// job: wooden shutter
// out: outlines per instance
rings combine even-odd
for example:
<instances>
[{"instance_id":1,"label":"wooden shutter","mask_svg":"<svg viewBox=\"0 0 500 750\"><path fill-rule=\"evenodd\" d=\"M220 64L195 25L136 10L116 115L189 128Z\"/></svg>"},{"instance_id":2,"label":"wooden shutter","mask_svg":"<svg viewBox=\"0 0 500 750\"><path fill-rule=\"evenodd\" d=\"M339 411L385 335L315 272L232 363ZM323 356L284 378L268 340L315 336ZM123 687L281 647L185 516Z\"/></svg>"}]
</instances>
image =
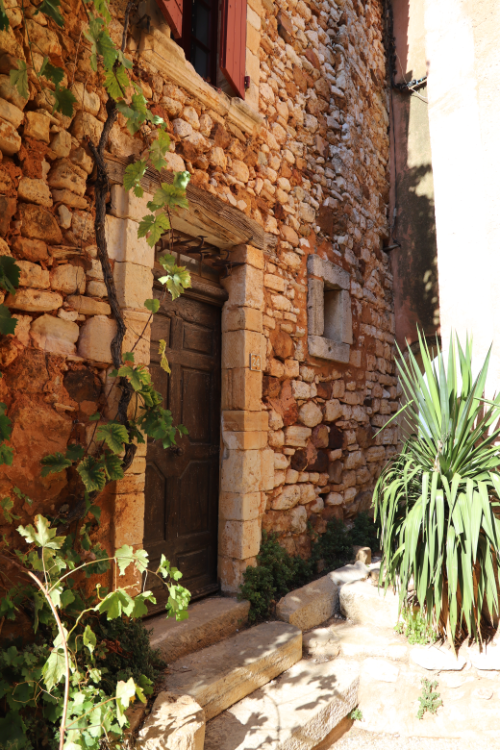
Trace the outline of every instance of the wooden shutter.
<instances>
[{"instance_id":1,"label":"wooden shutter","mask_svg":"<svg viewBox=\"0 0 500 750\"><path fill-rule=\"evenodd\" d=\"M180 39L182 35L183 13L183 0L157 0L157 3L163 15L171 30L172 34L176 39Z\"/></svg>"},{"instance_id":2,"label":"wooden shutter","mask_svg":"<svg viewBox=\"0 0 500 750\"><path fill-rule=\"evenodd\" d=\"M247 0L222 0L222 17L220 67L225 76L241 98L245 99L245 85L244 81L245 75L246 49L246 28Z\"/></svg>"}]
</instances>

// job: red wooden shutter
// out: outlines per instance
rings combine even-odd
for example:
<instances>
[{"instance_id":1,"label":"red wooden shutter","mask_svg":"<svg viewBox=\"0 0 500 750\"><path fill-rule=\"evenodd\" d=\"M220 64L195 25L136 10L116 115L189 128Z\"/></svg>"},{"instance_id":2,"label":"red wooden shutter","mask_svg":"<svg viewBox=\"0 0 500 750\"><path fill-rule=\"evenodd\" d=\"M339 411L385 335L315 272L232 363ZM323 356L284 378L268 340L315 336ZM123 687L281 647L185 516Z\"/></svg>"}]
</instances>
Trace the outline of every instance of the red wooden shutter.
<instances>
[{"instance_id":1,"label":"red wooden shutter","mask_svg":"<svg viewBox=\"0 0 500 750\"><path fill-rule=\"evenodd\" d=\"M171 30L172 34L176 39L180 39L182 35L183 4L183 0L157 0L157 3L163 15Z\"/></svg>"},{"instance_id":2,"label":"red wooden shutter","mask_svg":"<svg viewBox=\"0 0 500 750\"><path fill-rule=\"evenodd\" d=\"M245 85L244 81L245 75L246 51L246 30L247 0L222 0L222 24L220 66L222 71L241 98L245 99Z\"/></svg>"}]
</instances>

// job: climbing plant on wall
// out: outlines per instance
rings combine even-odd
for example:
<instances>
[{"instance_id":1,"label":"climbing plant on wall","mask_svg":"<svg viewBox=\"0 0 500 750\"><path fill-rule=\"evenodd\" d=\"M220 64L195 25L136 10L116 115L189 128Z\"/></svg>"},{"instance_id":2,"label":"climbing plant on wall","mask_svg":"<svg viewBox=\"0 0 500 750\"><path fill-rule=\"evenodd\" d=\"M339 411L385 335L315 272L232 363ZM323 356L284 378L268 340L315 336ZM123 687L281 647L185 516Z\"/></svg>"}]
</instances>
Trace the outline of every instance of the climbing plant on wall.
<instances>
[{"instance_id":1,"label":"climbing plant on wall","mask_svg":"<svg viewBox=\"0 0 500 750\"><path fill-rule=\"evenodd\" d=\"M162 171L171 142L162 119L151 112L125 52L130 19L136 2L129 2L125 11L121 45L114 43L110 31L111 16L107 0L84 0L87 21L84 33L91 50L90 63L107 92L106 119L99 142L87 141L95 163L95 226L96 242L112 314L117 323L117 333L111 345L115 382L120 394L116 417L105 422L98 412L93 417L95 428L88 445L70 444L65 451L45 456L42 462L42 477L73 468L81 481L81 489L66 519L35 517L35 524L16 528L26 546L10 551L5 539L0 554L15 572L15 582L0 602L0 618L11 619L30 611L34 637L27 646L12 645L0 656L0 695L5 715L0 720L0 731L11 750L43 746L68 750L101 748L102 743L117 744L128 722L124 712L134 698L144 701L151 690L151 680L143 675L110 681L101 662L107 646L98 636L104 620L132 620L146 613L146 602L156 602L151 590L133 596L126 585L109 592L85 583L87 577L102 573L112 564L120 577L133 567L140 577L148 568L148 553L125 545L110 557L91 537L91 529L100 518L99 495L109 481L121 479L132 462L137 446L149 436L168 448L187 430L181 425L174 425L171 412L164 408L146 367L135 363L134 351L122 353L126 327L117 299L107 248L105 226L109 182L104 154L116 117L122 115L131 134L142 132L148 144L147 154L125 169L124 188L142 197L141 181L149 167ZM24 98L29 98L31 84L47 91L53 103L53 111L71 117L76 98L64 84L67 73L47 56L37 67L26 25L25 10L21 7L29 52L28 60L16 60L10 73L10 81ZM169 211L187 207L186 190L190 174L184 171L174 174L173 184L164 181L147 206L149 211L139 224L138 234L153 247L165 232L171 231ZM181 574L163 558L156 571L148 571L162 580L168 589L167 616L185 617L190 593L178 583ZM189 274L168 254L158 258L166 273L159 280L174 300L191 284ZM13 295L19 285L19 267L11 256L0 256L0 289ZM0 464L12 465L13 450L7 443L13 431L6 405L0 403ZM45 15L49 25L65 26L59 0L44 0L35 12ZM16 322L6 305L0 304L0 334L15 334ZM7 496L0 504L5 520L12 525L20 519L14 512L14 500ZM0 0L0 32L9 29L8 13ZM160 307L159 299L144 300L151 317ZM160 342L161 364L168 371L164 342ZM66 531L73 520L77 526L72 534ZM14 490L24 503L30 500L18 490ZM136 407L131 418L129 406L134 398Z\"/></svg>"}]
</instances>

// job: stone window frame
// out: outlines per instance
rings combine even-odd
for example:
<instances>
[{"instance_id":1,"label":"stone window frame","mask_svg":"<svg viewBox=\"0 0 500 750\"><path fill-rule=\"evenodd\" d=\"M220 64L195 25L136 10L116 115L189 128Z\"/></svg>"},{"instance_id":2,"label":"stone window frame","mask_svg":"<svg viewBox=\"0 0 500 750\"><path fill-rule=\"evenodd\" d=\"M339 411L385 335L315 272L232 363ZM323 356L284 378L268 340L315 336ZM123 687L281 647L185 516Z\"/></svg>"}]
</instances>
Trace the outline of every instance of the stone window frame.
<instances>
[{"instance_id":1,"label":"stone window frame","mask_svg":"<svg viewBox=\"0 0 500 750\"><path fill-rule=\"evenodd\" d=\"M350 346L353 342L352 329L352 312L350 292L350 274L332 262L315 255L310 255L307 262L308 280L308 299L307 303L308 325L308 346L310 355L319 358L344 363L349 363L350 355Z\"/></svg>"}]
</instances>

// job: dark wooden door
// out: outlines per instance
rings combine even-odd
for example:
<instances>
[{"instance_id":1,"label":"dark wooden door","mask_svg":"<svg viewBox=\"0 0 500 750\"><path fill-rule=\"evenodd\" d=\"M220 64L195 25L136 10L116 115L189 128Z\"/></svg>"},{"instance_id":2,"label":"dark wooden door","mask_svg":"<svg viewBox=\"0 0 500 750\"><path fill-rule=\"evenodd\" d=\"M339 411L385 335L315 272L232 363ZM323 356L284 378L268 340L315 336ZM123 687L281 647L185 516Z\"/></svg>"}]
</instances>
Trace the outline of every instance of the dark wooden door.
<instances>
[{"instance_id":1,"label":"dark wooden door","mask_svg":"<svg viewBox=\"0 0 500 750\"><path fill-rule=\"evenodd\" d=\"M177 440L177 447L166 450L157 442L148 441L145 500L145 544L153 570L162 553L184 574L181 583L191 591L193 599L217 591L217 543L220 431L221 308L184 295L172 303L169 294L153 320L151 340L151 371L155 387L164 397L164 404L171 410L175 424L184 423L190 434ZM158 343L160 339L166 340L166 352L171 368L170 376L159 366ZM166 598L158 582L148 579L147 588L156 589L155 594L163 609ZM162 301L163 291L157 290L154 295Z\"/></svg>"}]
</instances>

